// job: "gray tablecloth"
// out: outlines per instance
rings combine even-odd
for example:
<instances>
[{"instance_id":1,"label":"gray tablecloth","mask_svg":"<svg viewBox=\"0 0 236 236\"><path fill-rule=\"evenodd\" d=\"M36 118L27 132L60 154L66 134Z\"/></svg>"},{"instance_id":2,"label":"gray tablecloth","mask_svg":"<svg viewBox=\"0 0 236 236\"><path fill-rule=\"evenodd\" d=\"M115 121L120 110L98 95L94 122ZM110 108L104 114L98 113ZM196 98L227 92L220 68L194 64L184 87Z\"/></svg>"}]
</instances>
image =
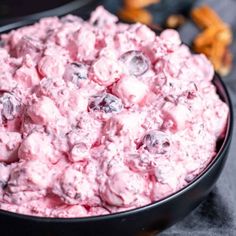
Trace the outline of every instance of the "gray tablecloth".
<instances>
[{"instance_id":1,"label":"gray tablecloth","mask_svg":"<svg viewBox=\"0 0 236 236\"><path fill-rule=\"evenodd\" d=\"M160 234L160 236L222 236L236 236L236 128L235 128L229 157L223 172L214 189L210 194L205 202L204 202L195 210L183 220ZM232 50L234 54L234 66L231 74L223 79L224 80L230 93L233 102L234 110L234 119L236 122L236 37L236 0L225 0L221 1L217 0L203 0L196 3L197 4L207 3L210 5L217 11L222 18L232 26L234 33L234 42L232 46ZM193 23L187 23L180 31L183 40L188 43L193 39L194 35L198 32Z\"/></svg>"}]
</instances>

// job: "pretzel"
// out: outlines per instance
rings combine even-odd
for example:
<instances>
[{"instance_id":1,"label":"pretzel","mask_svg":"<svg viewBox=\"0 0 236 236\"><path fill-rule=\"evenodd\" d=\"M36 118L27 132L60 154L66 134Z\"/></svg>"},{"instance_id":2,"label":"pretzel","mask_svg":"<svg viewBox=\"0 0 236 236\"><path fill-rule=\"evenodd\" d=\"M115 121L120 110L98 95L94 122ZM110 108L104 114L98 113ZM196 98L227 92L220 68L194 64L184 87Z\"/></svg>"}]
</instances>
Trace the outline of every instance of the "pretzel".
<instances>
[{"instance_id":1,"label":"pretzel","mask_svg":"<svg viewBox=\"0 0 236 236\"><path fill-rule=\"evenodd\" d=\"M222 24L223 22L213 9L206 5L204 5L194 9L193 10L191 13L191 16L193 20L199 28L204 29L213 25L213 26L215 25Z\"/></svg>"},{"instance_id":2,"label":"pretzel","mask_svg":"<svg viewBox=\"0 0 236 236\"><path fill-rule=\"evenodd\" d=\"M193 20L199 28L203 30L202 32L198 34L194 40L193 45L194 50L199 53L203 53L207 56L214 66L215 70L223 76L227 75L230 71L232 66L232 55L229 49L229 47L232 42L232 31L228 25L222 21L213 9L205 5L194 9L191 14Z\"/></svg>"},{"instance_id":3,"label":"pretzel","mask_svg":"<svg viewBox=\"0 0 236 236\"><path fill-rule=\"evenodd\" d=\"M143 9L135 9L123 8L118 12L118 16L122 19L129 22L138 22L149 25L152 21L152 16L147 10Z\"/></svg>"}]
</instances>

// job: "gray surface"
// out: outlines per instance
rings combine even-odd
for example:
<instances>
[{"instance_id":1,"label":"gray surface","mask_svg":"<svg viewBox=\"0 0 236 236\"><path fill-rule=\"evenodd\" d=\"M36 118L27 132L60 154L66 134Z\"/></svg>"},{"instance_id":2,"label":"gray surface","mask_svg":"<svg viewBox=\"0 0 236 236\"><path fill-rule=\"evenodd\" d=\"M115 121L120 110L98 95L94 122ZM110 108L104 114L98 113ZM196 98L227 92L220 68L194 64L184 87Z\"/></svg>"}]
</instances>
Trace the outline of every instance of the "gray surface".
<instances>
[{"instance_id":1,"label":"gray surface","mask_svg":"<svg viewBox=\"0 0 236 236\"><path fill-rule=\"evenodd\" d=\"M183 220L160 234L160 236L218 236L222 235L227 236L236 236L236 123L235 126L234 133L229 156L222 174L216 185L216 186L205 202L204 202L194 211ZM220 14L223 19L231 25L234 31L234 43L232 46L232 50L235 57L236 57L236 37L235 39L236 29L236 0L226 0L222 1L212 0L205 0L203 1L197 1L197 4L207 3L210 5ZM234 60L234 65L232 73L224 79L233 101L234 111L234 119L236 122L236 58ZM192 23L187 23L180 31L182 37L185 42L189 43L197 32L197 30Z\"/></svg>"}]
</instances>

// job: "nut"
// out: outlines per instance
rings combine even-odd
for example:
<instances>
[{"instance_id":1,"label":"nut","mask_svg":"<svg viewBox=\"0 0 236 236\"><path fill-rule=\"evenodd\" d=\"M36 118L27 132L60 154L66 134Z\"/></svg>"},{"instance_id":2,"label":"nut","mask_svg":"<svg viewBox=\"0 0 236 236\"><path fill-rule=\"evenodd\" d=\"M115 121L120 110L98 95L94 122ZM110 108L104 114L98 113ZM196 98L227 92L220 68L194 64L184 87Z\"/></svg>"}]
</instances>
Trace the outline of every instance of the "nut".
<instances>
[{"instance_id":1,"label":"nut","mask_svg":"<svg viewBox=\"0 0 236 236\"><path fill-rule=\"evenodd\" d=\"M184 24L186 20L184 16L182 15L172 15L168 17L166 21L166 26L169 28L174 28L174 29L179 27Z\"/></svg>"},{"instance_id":2,"label":"nut","mask_svg":"<svg viewBox=\"0 0 236 236\"><path fill-rule=\"evenodd\" d=\"M233 40L232 31L228 25L222 21L213 9L205 5L194 9L191 14L193 20L199 28L204 30L196 36L193 43L193 47L196 52L200 53L204 53L212 63L216 71L223 76L227 75L230 71L232 66L232 59L233 57L229 49L229 47Z\"/></svg>"},{"instance_id":3,"label":"nut","mask_svg":"<svg viewBox=\"0 0 236 236\"><path fill-rule=\"evenodd\" d=\"M145 24L151 24L152 20L152 16L147 10L143 9L137 9L123 8L118 12L118 16L123 20L130 22L139 22Z\"/></svg>"},{"instance_id":4,"label":"nut","mask_svg":"<svg viewBox=\"0 0 236 236\"><path fill-rule=\"evenodd\" d=\"M124 4L125 8L134 9L134 8L136 9L140 9L148 6L149 5L156 3L157 3L161 0L124 0Z\"/></svg>"}]
</instances>

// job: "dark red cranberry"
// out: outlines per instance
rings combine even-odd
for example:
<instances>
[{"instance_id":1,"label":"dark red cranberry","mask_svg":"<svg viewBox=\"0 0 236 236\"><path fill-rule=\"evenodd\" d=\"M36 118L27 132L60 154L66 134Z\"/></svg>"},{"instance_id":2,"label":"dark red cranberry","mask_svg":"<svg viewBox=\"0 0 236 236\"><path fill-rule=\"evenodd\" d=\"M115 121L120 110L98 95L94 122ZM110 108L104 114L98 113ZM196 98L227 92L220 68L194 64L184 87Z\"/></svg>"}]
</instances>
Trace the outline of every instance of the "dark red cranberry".
<instances>
[{"instance_id":1,"label":"dark red cranberry","mask_svg":"<svg viewBox=\"0 0 236 236\"><path fill-rule=\"evenodd\" d=\"M17 57L24 56L25 54L29 54L34 55L40 53L42 51L43 47L40 41L31 37L25 36L23 37L22 37L16 46L15 51Z\"/></svg>"},{"instance_id":2,"label":"dark red cranberry","mask_svg":"<svg viewBox=\"0 0 236 236\"><path fill-rule=\"evenodd\" d=\"M107 93L104 94L92 96L89 103L89 109L95 111L102 111L106 113L116 113L120 112L123 108L123 105L120 99L117 97L111 94Z\"/></svg>"},{"instance_id":3,"label":"dark red cranberry","mask_svg":"<svg viewBox=\"0 0 236 236\"><path fill-rule=\"evenodd\" d=\"M2 92L4 93L0 93L0 104L1 106L0 111L2 118L2 120L10 120L14 119L17 115L20 109L21 104L19 99L13 94L8 92Z\"/></svg>"},{"instance_id":4,"label":"dark red cranberry","mask_svg":"<svg viewBox=\"0 0 236 236\"><path fill-rule=\"evenodd\" d=\"M78 85L81 80L86 80L88 76L88 68L85 64L76 62L74 62L67 66L64 75L64 79L68 81L70 81L77 85Z\"/></svg>"},{"instance_id":5,"label":"dark red cranberry","mask_svg":"<svg viewBox=\"0 0 236 236\"><path fill-rule=\"evenodd\" d=\"M143 74L149 69L150 61L141 51L133 50L125 52L122 56L121 54L120 60L124 63L128 70L131 75L139 76Z\"/></svg>"},{"instance_id":6,"label":"dark red cranberry","mask_svg":"<svg viewBox=\"0 0 236 236\"><path fill-rule=\"evenodd\" d=\"M167 152L170 147L171 144L170 141L168 134L165 133L161 131L156 130L152 130L154 131L151 131L144 136L143 141L144 148L153 154L163 154Z\"/></svg>"},{"instance_id":7,"label":"dark red cranberry","mask_svg":"<svg viewBox=\"0 0 236 236\"><path fill-rule=\"evenodd\" d=\"M4 47L5 45L5 44L4 40L0 39L0 47Z\"/></svg>"}]
</instances>

